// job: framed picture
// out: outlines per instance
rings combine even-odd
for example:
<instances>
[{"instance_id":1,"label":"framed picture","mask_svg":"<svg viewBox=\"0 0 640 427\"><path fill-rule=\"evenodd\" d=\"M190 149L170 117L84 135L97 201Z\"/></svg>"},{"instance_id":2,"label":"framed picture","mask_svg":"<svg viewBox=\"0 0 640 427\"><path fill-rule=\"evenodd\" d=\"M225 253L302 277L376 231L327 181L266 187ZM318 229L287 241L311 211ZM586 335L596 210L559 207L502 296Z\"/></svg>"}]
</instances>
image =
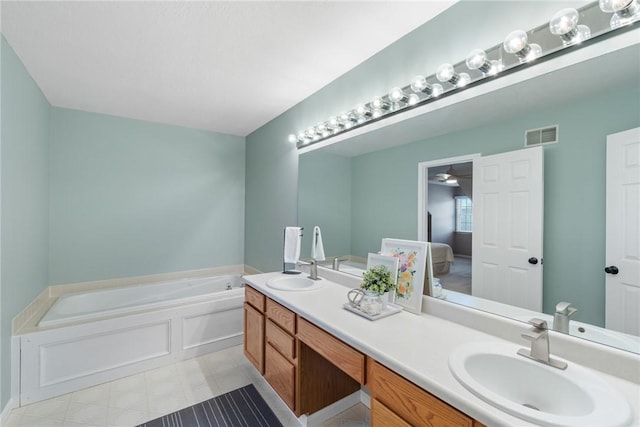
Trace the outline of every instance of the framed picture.
<instances>
[{"instance_id":1,"label":"framed picture","mask_svg":"<svg viewBox=\"0 0 640 427\"><path fill-rule=\"evenodd\" d=\"M398 259L398 264L397 285L395 297L395 304L403 306L406 310L420 315L425 282L425 276L430 281L427 283L433 283L431 269L427 267L427 262L431 262L430 251L430 244L426 242L384 238L381 245L381 254L394 257Z\"/></svg>"}]
</instances>

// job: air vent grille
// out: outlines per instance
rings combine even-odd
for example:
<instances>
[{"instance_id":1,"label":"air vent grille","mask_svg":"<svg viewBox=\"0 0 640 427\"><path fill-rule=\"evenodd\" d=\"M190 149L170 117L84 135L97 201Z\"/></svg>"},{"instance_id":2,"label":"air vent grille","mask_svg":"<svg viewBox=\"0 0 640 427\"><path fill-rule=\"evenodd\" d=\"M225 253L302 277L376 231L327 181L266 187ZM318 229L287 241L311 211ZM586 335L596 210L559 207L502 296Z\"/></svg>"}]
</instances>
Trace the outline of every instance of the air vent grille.
<instances>
[{"instance_id":1,"label":"air vent grille","mask_svg":"<svg viewBox=\"0 0 640 427\"><path fill-rule=\"evenodd\" d=\"M529 147L538 145L547 144L558 143L558 130L559 126L555 125L542 128L527 130L525 133L525 147Z\"/></svg>"}]
</instances>

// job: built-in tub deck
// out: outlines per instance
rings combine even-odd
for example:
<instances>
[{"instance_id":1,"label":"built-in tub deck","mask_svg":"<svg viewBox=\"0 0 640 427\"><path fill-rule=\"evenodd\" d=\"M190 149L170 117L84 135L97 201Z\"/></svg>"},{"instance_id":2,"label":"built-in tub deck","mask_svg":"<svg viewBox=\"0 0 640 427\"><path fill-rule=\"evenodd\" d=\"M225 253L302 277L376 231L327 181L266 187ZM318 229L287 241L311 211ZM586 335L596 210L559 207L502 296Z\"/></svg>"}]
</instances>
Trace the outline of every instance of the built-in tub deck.
<instances>
[{"instance_id":1,"label":"built-in tub deck","mask_svg":"<svg viewBox=\"0 0 640 427\"><path fill-rule=\"evenodd\" d=\"M242 311L244 292L240 271L217 275L180 279L173 277L159 277L155 282L145 279L138 282L134 280L100 282L97 291L84 284L76 286L51 287L33 303L14 322L13 345L19 347L11 361L20 367L19 405L31 403L186 359L242 343Z\"/></svg>"}]
</instances>

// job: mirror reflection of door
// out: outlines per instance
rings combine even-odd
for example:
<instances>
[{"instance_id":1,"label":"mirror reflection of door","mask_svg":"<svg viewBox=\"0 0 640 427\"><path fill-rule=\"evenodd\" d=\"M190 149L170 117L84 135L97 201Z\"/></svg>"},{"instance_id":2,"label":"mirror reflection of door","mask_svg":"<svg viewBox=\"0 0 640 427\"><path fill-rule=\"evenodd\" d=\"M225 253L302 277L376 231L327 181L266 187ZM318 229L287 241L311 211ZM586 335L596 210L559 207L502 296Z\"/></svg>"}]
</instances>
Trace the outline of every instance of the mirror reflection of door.
<instances>
[{"instance_id":1,"label":"mirror reflection of door","mask_svg":"<svg viewBox=\"0 0 640 427\"><path fill-rule=\"evenodd\" d=\"M425 198L421 205L421 239L432 242L434 276L439 278L444 289L538 311L542 310L543 151L542 146L488 156L473 155L420 163L420 174L423 185L420 195Z\"/></svg>"},{"instance_id":2,"label":"mirror reflection of door","mask_svg":"<svg viewBox=\"0 0 640 427\"><path fill-rule=\"evenodd\" d=\"M421 164L424 186L424 208L421 214L423 240L431 241L432 260L434 277L439 279L443 289L471 295L472 291L471 266L473 224L472 219L473 203L472 199L473 175L472 157L443 159L433 162L426 162Z\"/></svg>"},{"instance_id":3,"label":"mirror reflection of door","mask_svg":"<svg viewBox=\"0 0 640 427\"><path fill-rule=\"evenodd\" d=\"M640 226L638 220L640 213L640 127L608 136L607 141L606 180L606 263L605 268L606 276L606 328L640 336Z\"/></svg>"},{"instance_id":4,"label":"mirror reflection of door","mask_svg":"<svg viewBox=\"0 0 640 427\"><path fill-rule=\"evenodd\" d=\"M543 203L544 197L543 168L543 147L539 146L488 156L483 156L474 161L474 208L473 219L476 225L473 237L473 263L472 268L474 281L472 295L499 302L540 312L542 308L542 295Z\"/></svg>"}]
</instances>

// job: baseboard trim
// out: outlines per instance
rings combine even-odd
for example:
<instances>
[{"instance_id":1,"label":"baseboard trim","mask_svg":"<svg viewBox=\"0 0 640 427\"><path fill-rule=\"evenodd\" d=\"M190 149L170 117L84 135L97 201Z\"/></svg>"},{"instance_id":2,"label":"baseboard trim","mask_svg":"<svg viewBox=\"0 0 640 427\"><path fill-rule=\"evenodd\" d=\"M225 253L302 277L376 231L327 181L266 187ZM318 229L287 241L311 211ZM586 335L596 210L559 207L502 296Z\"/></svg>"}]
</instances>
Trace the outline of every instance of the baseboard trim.
<instances>
[{"instance_id":1,"label":"baseboard trim","mask_svg":"<svg viewBox=\"0 0 640 427\"><path fill-rule=\"evenodd\" d=\"M12 410L16 408L17 408L17 403L14 398L10 398L0 414L0 426L5 425L8 421L9 416Z\"/></svg>"}]
</instances>

